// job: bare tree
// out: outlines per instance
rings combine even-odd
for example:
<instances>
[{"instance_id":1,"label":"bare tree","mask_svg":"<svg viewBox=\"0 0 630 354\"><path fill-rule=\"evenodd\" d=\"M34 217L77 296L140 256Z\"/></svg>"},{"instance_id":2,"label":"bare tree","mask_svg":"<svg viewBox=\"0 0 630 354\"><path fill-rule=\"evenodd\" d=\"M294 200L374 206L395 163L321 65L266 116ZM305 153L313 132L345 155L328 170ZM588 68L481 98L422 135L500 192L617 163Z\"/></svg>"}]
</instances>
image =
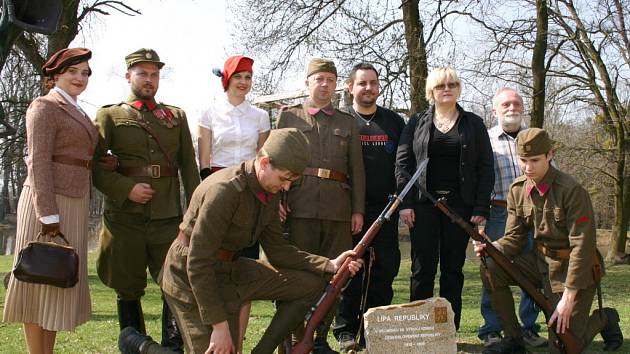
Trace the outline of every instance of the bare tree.
<instances>
[{"instance_id":1,"label":"bare tree","mask_svg":"<svg viewBox=\"0 0 630 354\"><path fill-rule=\"evenodd\" d=\"M453 53L442 49L453 47L452 34L445 24L445 19L469 5L456 1L426 1L420 6L420 0L404 0L399 3L385 0L375 0L362 2L339 0L315 1L249 0L239 0L231 3L231 10L238 17L239 12L257 21L244 21L238 24L238 30L234 31L238 49L266 63L262 76L263 85L257 88L266 94L276 90L281 79L286 79L287 72L301 70L307 56L322 56L335 58L340 69L347 72L350 67L360 61L370 62L380 69L383 82L382 93L383 105L405 107L408 114L424 110L428 105L423 95L428 66L428 55L433 52L436 62L439 54L447 58ZM449 60L441 60L440 66Z\"/></svg>"},{"instance_id":2,"label":"bare tree","mask_svg":"<svg viewBox=\"0 0 630 354\"><path fill-rule=\"evenodd\" d=\"M615 182L615 220L611 245L607 258L611 259L619 252L625 253L626 236L630 214L630 180L628 176L628 154L630 147L626 125L628 124L628 97L623 97L628 91L628 65L630 65L630 43L627 39L627 30L625 26L625 14L629 12L628 4L618 0L600 1L596 6L586 2L577 2L570 0L556 0L550 10L551 18L564 32L557 35L562 36L566 44L560 54L564 60L572 65L566 70L558 71L555 75L563 75L573 80L574 84L588 90L591 94L590 102L598 107L601 113L600 121L611 139L605 146L612 155L614 164L613 172L607 175Z\"/></svg>"}]
</instances>

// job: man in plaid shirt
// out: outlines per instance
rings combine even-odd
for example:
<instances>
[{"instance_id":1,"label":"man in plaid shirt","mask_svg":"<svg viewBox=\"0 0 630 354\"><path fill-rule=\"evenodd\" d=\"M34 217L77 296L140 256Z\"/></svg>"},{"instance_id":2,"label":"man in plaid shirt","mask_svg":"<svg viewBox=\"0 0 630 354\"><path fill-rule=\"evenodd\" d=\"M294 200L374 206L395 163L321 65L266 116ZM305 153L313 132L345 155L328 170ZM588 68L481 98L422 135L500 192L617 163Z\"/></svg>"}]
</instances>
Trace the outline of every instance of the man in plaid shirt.
<instances>
[{"instance_id":1,"label":"man in plaid shirt","mask_svg":"<svg viewBox=\"0 0 630 354\"><path fill-rule=\"evenodd\" d=\"M501 88L493 98L493 113L497 118L499 124L488 130L494 157L495 183L492 195L490 214L485 227L485 233L494 241L503 236L507 217L507 194L512 181L523 174L518 165L516 149L516 136L524 128L523 119L523 99L515 90L508 88ZM538 335L540 327L536 322L540 310L536 306L533 301L525 292L521 291L521 300L519 308L519 314L523 327L524 339L527 344L536 347L545 346L547 341ZM496 314L492 309L488 292L484 287L481 294L481 313L485 322L479 329L478 335L486 347L501 340L501 324ZM532 248L531 237L527 248L530 252Z\"/></svg>"}]
</instances>

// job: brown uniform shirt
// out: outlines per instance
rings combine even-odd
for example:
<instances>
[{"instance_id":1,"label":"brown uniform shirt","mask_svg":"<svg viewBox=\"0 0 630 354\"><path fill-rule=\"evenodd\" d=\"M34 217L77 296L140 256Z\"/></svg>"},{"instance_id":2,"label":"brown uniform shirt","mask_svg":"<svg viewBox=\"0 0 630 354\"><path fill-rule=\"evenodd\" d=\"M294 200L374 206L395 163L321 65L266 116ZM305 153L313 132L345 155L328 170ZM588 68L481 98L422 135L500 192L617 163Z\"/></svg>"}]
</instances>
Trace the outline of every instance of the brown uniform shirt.
<instances>
[{"instance_id":1,"label":"brown uniform shirt","mask_svg":"<svg viewBox=\"0 0 630 354\"><path fill-rule=\"evenodd\" d=\"M351 213L364 213L365 195L365 179L363 159L357 125L354 117L336 109L330 116L320 111L314 115L308 114L308 108L313 106L308 99L304 104L288 107L281 112L277 124L277 128L298 128L308 137L311 156L309 167L330 169L348 175L349 184L311 176L304 176L297 182L292 185L288 200L291 211L291 217L319 219L337 221L350 221Z\"/></svg>"},{"instance_id":2,"label":"brown uniform shirt","mask_svg":"<svg viewBox=\"0 0 630 354\"><path fill-rule=\"evenodd\" d=\"M592 204L587 191L572 177L550 166L549 170L537 187L532 180L524 176L518 177L511 186L508 196L508 215L504 237L498 240L506 256L513 257L521 253L527 242L528 230L533 230L535 244L541 244L551 249L570 249L570 258L567 260L545 257L549 268L549 278L553 292L562 292L565 288L582 289L592 286L594 282L592 271L593 260L596 252L596 234Z\"/></svg>"},{"instance_id":3,"label":"brown uniform shirt","mask_svg":"<svg viewBox=\"0 0 630 354\"><path fill-rule=\"evenodd\" d=\"M203 181L195 191L180 228L190 239L188 258L177 258L170 255L174 251L172 247L164 265L161 284L164 293L188 303L197 303L202 322L209 325L221 322L228 319L226 304L229 300L222 296L219 288L233 287L237 293L239 284L255 281L257 277L255 269L251 267L252 260L241 259L231 262L225 262L218 259L219 250L239 251L259 240L269 262L278 267L310 271L323 276L328 259L300 251L281 237L281 227L278 215L279 195L273 195L266 205L257 197L257 193L264 192L256 177L253 161L247 161L238 166L231 167L215 173Z\"/></svg>"}]
</instances>

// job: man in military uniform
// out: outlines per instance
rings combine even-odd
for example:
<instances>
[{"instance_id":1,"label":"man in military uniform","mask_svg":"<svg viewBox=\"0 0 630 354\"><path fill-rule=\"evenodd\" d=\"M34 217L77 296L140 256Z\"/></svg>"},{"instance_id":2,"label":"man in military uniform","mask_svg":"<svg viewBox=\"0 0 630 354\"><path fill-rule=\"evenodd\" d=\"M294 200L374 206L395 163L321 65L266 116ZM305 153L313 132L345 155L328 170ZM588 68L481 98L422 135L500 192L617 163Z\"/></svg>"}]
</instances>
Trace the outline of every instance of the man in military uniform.
<instances>
[{"instance_id":1,"label":"man in military uniform","mask_svg":"<svg viewBox=\"0 0 630 354\"><path fill-rule=\"evenodd\" d=\"M596 236L593 211L588 192L570 176L558 170L550 164L552 157L551 142L545 130L533 128L519 132L516 143L520 166L525 175L516 178L511 186L507 199L508 217L504 237L492 243L515 263L531 282L543 290L546 296L556 308L549 319L549 327L555 324L558 334L570 330L585 347L590 343L600 330L605 342L604 350L616 350L622 345L623 339L618 323L619 319L617 311L611 308L597 309L589 318L590 309L601 275L601 258L596 247ZM502 340L487 347L483 352L488 354L505 353L525 353L521 329L514 311L514 303L509 285L515 285L511 278L489 259L487 263L489 276L484 270L481 275L484 285L490 292L492 305L501 322L505 335ZM533 231L534 252L522 253L527 244L529 231ZM560 351L553 344L556 340L555 331L549 330L549 350L554 353ZM485 244L474 242L477 255L482 254Z\"/></svg>"},{"instance_id":2,"label":"man in military uniform","mask_svg":"<svg viewBox=\"0 0 630 354\"><path fill-rule=\"evenodd\" d=\"M301 251L282 238L280 221L278 217L279 191L288 190L292 182L297 180L309 161L308 141L302 133L295 129L274 129L254 160L219 171L206 178L195 192L180 228L180 233L168 252L160 282L167 302L173 310L181 328L187 353L240 353L243 348L235 348L239 335L238 314L242 303L254 300L278 300L278 309L265 333L252 352L270 354L288 333L303 319L306 312L321 294L325 284L324 272L334 273L354 251L344 252L333 260ZM259 240L269 262L238 256L241 251ZM349 269L353 274L361 267L361 261L352 261Z\"/></svg>"},{"instance_id":3,"label":"man in military uniform","mask_svg":"<svg viewBox=\"0 0 630 354\"><path fill-rule=\"evenodd\" d=\"M98 252L97 267L98 274L103 283L115 290L118 296L117 306L120 329L131 326L145 334L145 330L140 298L145 294L147 266L153 279L156 280L169 247L178 233L178 226L182 219L182 204L180 200L180 175L188 202L199 181L199 176L191 136L184 111L176 107L156 102L154 97L158 89L160 70L164 64L153 49L140 49L126 56L127 71L126 76L132 92L126 102L105 106L97 111L96 124L101 134L104 151L109 150L119 159L117 171L94 174L94 184L105 196L105 208ZM182 341L168 307L164 302L162 318L162 344L173 349L180 350Z\"/></svg>"},{"instance_id":4,"label":"man in military uniform","mask_svg":"<svg viewBox=\"0 0 630 354\"><path fill-rule=\"evenodd\" d=\"M362 228L365 196L365 180L363 160L357 125L354 117L333 107L331 101L336 87L337 71L333 61L322 59L313 59L308 66L306 84L309 90L309 97L304 103L283 109L277 121L277 128L293 127L300 130L308 137L311 158L300 180L292 186L288 196L288 208L280 210L281 218L286 218L289 229L289 240L301 250L331 258L352 246L352 234L358 234ZM321 324L316 333L314 353L337 353L330 349L326 339L335 309L333 309L325 321Z\"/></svg>"}]
</instances>

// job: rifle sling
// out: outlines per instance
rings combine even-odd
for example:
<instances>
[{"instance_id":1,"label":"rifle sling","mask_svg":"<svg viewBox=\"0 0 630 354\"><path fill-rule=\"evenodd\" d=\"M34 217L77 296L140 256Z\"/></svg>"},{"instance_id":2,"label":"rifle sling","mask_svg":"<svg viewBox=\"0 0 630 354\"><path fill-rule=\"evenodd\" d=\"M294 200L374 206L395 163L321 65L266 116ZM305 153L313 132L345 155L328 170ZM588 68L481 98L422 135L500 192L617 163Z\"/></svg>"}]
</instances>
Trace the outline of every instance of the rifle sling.
<instances>
[{"instance_id":1,"label":"rifle sling","mask_svg":"<svg viewBox=\"0 0 630 354\"><path fill-rule=\"evenodd\" d=\"M162 144L158 137L155 133L150 127L148 123L144 120L140 114L132 114L138 124L148 133L150 137L154 139L154 140L165 157L168 163L172 167L176 167L171 158L169 153L166 149ZM131 106L125 103L125 107L129 110L135 110Z\"/></svg>"}]
</instances>

